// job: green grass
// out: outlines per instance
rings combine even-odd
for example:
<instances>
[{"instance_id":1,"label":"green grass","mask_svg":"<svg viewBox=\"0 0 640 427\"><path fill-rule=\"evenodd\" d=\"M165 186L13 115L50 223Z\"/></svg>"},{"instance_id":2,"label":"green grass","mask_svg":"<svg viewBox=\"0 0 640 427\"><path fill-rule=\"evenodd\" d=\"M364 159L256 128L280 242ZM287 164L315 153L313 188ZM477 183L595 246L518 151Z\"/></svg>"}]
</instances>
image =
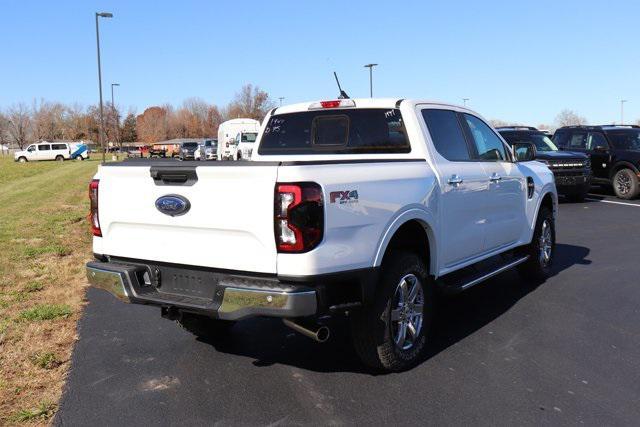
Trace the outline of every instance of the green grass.
<instances>
[{"instance_id":1,"label":"green grass","mask_svg":"<svg viewBox=\"0 0 640 427\"><path fill-rule=\"evenodd\" d=\"M72 308L65 304L42 304L23 311L19 314L18 319L28 321L42 321L55 319L61 317L67 317L72 314Z\"/></svg>"},{"instance_id":2,"label":"green grass","mask_svg":"<svg viewBox=\"0 0 640 427\"><path fill-rule=\"evenodd\" d=\"M45 352L41 353L37 353L31 356L30 358L33 364L38 367L44 369L52 369L60 365L60 362L55 354L51 352Z\"/></svg>"},{"instance_id":3,"label":"green grass","mask_svg":"<svg viewBox=\"0 0 640 427\"><path fill-rule=\"evenodd\" d=\"M42 421L46 420L52 416L55 410L56 405L52 403L48 402L41 402L36 408L32 409L24 409L19 411L10 418L12 422L24 422L42 420Z\"/></svg>"}]
</instances>

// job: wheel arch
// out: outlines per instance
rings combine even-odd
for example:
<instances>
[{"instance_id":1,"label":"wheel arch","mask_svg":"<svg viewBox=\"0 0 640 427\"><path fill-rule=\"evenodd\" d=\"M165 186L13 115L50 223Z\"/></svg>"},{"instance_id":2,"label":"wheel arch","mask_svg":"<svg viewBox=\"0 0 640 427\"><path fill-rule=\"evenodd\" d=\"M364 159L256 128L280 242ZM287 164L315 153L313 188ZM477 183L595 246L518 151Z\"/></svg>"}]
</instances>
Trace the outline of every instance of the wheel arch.
<instances>
[{"instance_id":1,"label":"wheel arch","mask_svg":"<svg viewBox=\"0 0 640 427\"><path fill-rule=\"evenodd\" d=\"M395 217L389 224L378 245L373 264L374 268L381 266L386 256L395 248L408 248L416 252L423 258L430 274L434 274L437 270L436 266L437 262L436 238L434 230L434 216L428 211L423 208L410 208Z\"/></svg>"},{"instance_id":2,"label":"wheel arch","mask_svg":"<svg viewBox=\"0 0 640 427\"><path fill-rule=\"evenodd\" d=\"M623 169L627 168L632 170L636 175L640 177L640 172L636 166L630 162L626 161L618 161L611 167L611 171L609 175L609 177L612 181L617 172Z\"/></svg>"}]
</instances>

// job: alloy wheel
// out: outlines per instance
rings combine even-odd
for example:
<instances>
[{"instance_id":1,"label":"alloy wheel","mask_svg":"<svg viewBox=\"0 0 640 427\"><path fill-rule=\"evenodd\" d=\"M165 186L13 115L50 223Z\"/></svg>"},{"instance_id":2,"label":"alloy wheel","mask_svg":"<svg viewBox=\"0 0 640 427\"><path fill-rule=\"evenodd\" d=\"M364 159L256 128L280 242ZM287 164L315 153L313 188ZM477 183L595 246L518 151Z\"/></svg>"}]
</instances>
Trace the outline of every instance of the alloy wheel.
<instances>
[{"instance_id":1,"label":"alloy wheel","mask_svg":"<svg viewBox=\"0 0 640 427\"><path fill-rule=\"evenodd\" d=\"M545 219L542 224L541 234L539 240L539 260L544 267L550 263L552 257L553 241L551 225L549 220Z\"/></svg>"},{"instance_id":2,"label":"alloy wheel","mask_svg":"<svg viewBox=\"0 0 640 427\"><path fill-rule=\"evenodd\" d=\"M421 333L423 321L424 294L421 282L415 274L409 274L401 278L398 284L395 291L392 303L391 316L391 325L395 346L402 350L407 350L413 347Z\"/></svg>"}]
</instances>

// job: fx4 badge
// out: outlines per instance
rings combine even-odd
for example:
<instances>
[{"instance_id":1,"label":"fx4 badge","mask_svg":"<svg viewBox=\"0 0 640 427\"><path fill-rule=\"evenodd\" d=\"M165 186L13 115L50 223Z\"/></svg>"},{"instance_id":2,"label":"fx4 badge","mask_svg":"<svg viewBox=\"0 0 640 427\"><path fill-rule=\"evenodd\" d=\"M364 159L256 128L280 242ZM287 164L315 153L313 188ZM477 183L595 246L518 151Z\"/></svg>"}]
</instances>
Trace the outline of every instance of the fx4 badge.
<instances>
[{"instance_id":1,"label":"fx4 badge","mask_svg":"<svg viewBox=\"0 0 640 427\"><path fill-rule=\"evenodd\" d=\"M338 191L330 192L330 203L337 203L341 204L354 203L358 203L358 194L357 190L348 190L344 191Z\"/></svg>"}]
</instances>

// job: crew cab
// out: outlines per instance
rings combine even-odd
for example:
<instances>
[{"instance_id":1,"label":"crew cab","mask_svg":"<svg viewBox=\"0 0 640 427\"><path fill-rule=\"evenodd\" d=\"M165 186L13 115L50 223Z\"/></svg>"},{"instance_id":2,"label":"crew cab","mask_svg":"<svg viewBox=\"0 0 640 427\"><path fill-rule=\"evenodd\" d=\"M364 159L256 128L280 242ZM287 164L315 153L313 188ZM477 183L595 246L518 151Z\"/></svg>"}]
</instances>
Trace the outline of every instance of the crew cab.
<instances>
[{"instance_id":1,"label":"crew cab","mask_svg":"<svg viewBox=\"0 0 640 427\"><path fill-rule=\"evenodd\" d=\"M534 144L536 148L536 154L535 159L546 164L554 174L557 189L558 193L572 201L580 202L584 200L591 186L592 175L590 158L585 154L578 152L562 151L556 146L546 133L534 127L526 126L508 126L495 128L510 145L519 142L528 142Z\"/></svg>"},{"instance_id":2,"label":"crew cab","mask_svg":"<svg viewBox=\"0 0 640 427\"><path fill-rule=\"evenodd\" d=\"M287 326L320 342L329 338L332 316L349 316L354 345L363 362L374 368L394 371L406 369L418 362L426 350L438 293L454 293L468 289L501 272L516 267L529 279L543 280L550 274L555 250L556 187L549 167L533 160L535 150L530 143L515 143L513 151L483 117L463 107L427 101L395 99L339 99L284 106L271 110L263 121L250 162L188 162L132 160L102 164L89 186L94 259L86 265L89 282L127 302L161 306L161 314L197 335L212 338L232 331L233 322L254 316L281 317Z\"/></svg>"},{"instance_id":3,"label":"crew cab","mask_svg":"<svg viewBox=\"0 0 640 427\"><path fill-rule=\"evenodd\" d=\"M592 126L579 125L562 127L555 132L553 139L554 143L562 149L585 153L590 156L593 173L593 183L612 187L617 197L623 199L632 199L640 195L640 126L634 125L614 125Z\"/></svg>"}]
</instances>

